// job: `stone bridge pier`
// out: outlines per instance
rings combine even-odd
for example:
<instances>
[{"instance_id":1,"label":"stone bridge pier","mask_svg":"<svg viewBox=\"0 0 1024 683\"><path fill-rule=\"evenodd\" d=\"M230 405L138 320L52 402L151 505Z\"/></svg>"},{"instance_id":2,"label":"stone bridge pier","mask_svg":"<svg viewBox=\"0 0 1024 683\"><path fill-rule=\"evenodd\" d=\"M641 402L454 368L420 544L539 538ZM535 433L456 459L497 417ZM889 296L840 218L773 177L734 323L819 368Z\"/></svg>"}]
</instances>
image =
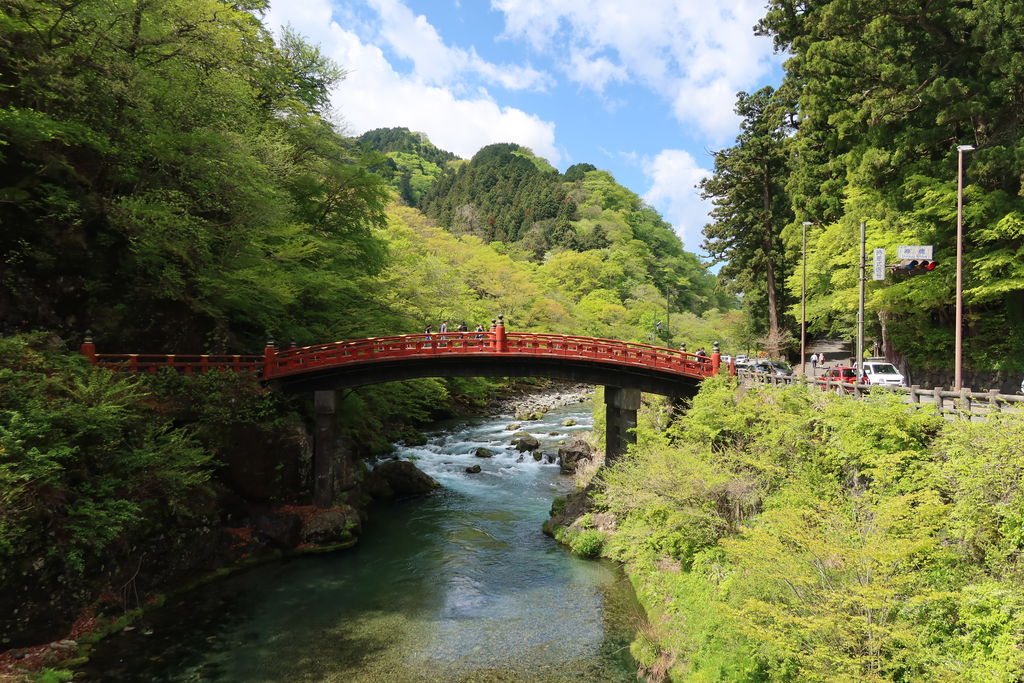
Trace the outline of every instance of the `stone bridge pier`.
<instances>
[{"instance_id":1,"label":"stone bridge pier","mask_svg":"<svg viewBox=\"0 0 1024 683\"><path fill-rule=\"evenodd\" d=\"M338 390L319 390L314 392L314 411L315 415L313 461L313 504L321 508L331 507L336 492L349 490L355 485L354 476L354 465L351 444L347 439L340 438L337 432L338 418Z\"/></svg>"},{"instance_id":2,"label":"stone bridge pier","mask_svg":"<svg viewBox=\"0 0 1024 683\"><path fill-rule=\"evenodd\" d=\"M606 456L606 464L610 464L627 451L628 445L636 441L635 435L632 431L637 425L637 412L640 406L641 390L609 386L605 386L606 422L605 448Z\"/></svg>"}]
</instances>

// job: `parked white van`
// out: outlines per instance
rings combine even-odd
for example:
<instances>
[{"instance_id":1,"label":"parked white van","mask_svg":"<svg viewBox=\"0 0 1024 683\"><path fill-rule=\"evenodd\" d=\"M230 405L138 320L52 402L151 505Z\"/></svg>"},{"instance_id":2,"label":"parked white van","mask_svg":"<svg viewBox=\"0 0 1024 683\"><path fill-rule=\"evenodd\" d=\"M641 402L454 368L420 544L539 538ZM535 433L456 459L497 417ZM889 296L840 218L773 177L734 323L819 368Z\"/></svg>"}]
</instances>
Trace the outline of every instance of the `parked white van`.
<instances>
[{"instance_id":1,"label":"parked white van","mask_svg":"<svg viewBox=\"0 0 1024 683\"><path fill-rule=\"evenodd\" d=\"M904 377L892 364L887 362L865 361L864 366L864 374L866 382L875 385L906 386Z\"/></svg>"}]
</instances>

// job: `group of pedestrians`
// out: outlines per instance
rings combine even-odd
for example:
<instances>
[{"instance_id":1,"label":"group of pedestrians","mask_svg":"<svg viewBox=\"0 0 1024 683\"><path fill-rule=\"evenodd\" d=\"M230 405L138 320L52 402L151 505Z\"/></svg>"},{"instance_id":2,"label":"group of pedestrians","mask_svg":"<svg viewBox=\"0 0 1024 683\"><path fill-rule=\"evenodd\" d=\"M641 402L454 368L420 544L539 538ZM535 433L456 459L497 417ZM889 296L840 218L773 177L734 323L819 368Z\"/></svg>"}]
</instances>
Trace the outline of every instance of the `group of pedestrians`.
<instances>
[{"instance_id":1,"label":"group of pedestrians","mask_svg":"<svg viewBox=\"0 0 1024 683\"><path fill-rule=\"evenodd\" d=\"M444 339L444 335L449 333L449 320L444 320L439 326L437 334L443 336L440 338ZM461 333L469 332L466 322L462 321L454 331ZM429 341L431 335L434 333L432 324L427 324L425 328L424 333ZM477 338L481 338L485 329L483 325L478 324L474 330L477 334Z\"/></svg>"},{"instance_id":2,"label":"group of pedestrians","mask_svg":"<svg viewBox=\"0 0 1024 683\"><path fill-rule=\"evenodd\" d=\"M702 345L693 354L698 357L698 362L702 364L710 362L710 355ZM686 343L680 343L679 350L685 353L686 351Z\"/></svg>"}]
</instances>

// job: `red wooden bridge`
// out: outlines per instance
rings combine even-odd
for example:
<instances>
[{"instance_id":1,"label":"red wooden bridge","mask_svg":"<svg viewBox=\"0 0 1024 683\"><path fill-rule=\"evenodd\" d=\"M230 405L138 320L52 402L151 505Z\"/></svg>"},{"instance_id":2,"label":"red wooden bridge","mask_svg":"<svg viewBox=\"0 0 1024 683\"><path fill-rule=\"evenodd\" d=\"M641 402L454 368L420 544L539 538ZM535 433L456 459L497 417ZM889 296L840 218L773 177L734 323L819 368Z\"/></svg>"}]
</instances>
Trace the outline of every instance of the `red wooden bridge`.
<instances>
[{"instance_id":1,"label":"red wooden bridge","mask_svg":"<svg viewBox=\"0 0 1024 683\"><path fill-rule=\"evenodd\" d=\"M734 365L722 368L718 352L708 356L644 344L578 336L531 333L507 333L500 323L488 332L457 332L405 335L350 340L278 350L271 341L261 355L98 353L92 340L88 338L80 350L93 364L113 369L154 373L166 367L189 375L217 370L250 371L263 381L277 380L290 381L347 368L394 365L396 361L410 368L412 360L440 365L454 360L466 362L501 359L517 359L523 362L550 360L585 363L616 368L652 371L666 378L698 380L718 374L724 368L735 375ZM372 379L374 373L361 372L357 376L364 380ZM441 369L440 376L451 374L447 369Z\"/></svg>"},{"instance_id":2,"label":"red wooden bridge","mask_svg":"<svg viewBox=\"0 0 1024 683\"><path fill-rule=\"evenodd\" d=\"M93 364L117 370L155 373L165 368L188 374L217 371L247 371L290 392L313 392L316 417L314 503L328 507L333 499L334 469L341 467L343 482L350 478L343 473L352 471L350 459L337 457L337 389L415 378L451 376L546 377L605 386L606 426L606 461L623 453L633 436L642 391L677 397L694 396L702 380L723 370L735 375L734 364L722 369L717 348L709 357L645 344L567 335L507 333L500 316L490 331L403 335L344 341L280 350L270 341L261 355L114 354L97 352L92 339L87 337L80 350Z\"/></svg>"}]
</instances>

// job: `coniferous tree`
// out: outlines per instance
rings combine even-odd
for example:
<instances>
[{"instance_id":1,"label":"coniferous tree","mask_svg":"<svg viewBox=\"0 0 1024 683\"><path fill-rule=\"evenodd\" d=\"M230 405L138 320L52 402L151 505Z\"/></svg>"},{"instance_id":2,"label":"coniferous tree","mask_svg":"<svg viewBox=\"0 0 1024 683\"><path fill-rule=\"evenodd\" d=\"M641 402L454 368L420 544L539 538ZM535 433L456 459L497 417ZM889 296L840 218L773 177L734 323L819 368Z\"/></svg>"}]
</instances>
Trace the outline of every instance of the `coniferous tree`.
<instances>
[{"instance_id":1,"label":"coniferous tree","mask_svg":"<svg viewBox=\"0 0 1024 683\"><path fill-rule=\"evenodd\" d=\"M752 94L739 93L736 111L742 118L741 131L734 146L715 153L714 174L700 183L702 197L713 200L712 222L705 226L703 247L715 259L726 262L720 273L738 293L763 297L766 304L764 313L771 354L779 354L782 336L783 283L786 269L781 232L792 216L785 184L787 177L786 137L791 131L791 109L773 88L767 87Z\"/></svg>"}]
</instances>

